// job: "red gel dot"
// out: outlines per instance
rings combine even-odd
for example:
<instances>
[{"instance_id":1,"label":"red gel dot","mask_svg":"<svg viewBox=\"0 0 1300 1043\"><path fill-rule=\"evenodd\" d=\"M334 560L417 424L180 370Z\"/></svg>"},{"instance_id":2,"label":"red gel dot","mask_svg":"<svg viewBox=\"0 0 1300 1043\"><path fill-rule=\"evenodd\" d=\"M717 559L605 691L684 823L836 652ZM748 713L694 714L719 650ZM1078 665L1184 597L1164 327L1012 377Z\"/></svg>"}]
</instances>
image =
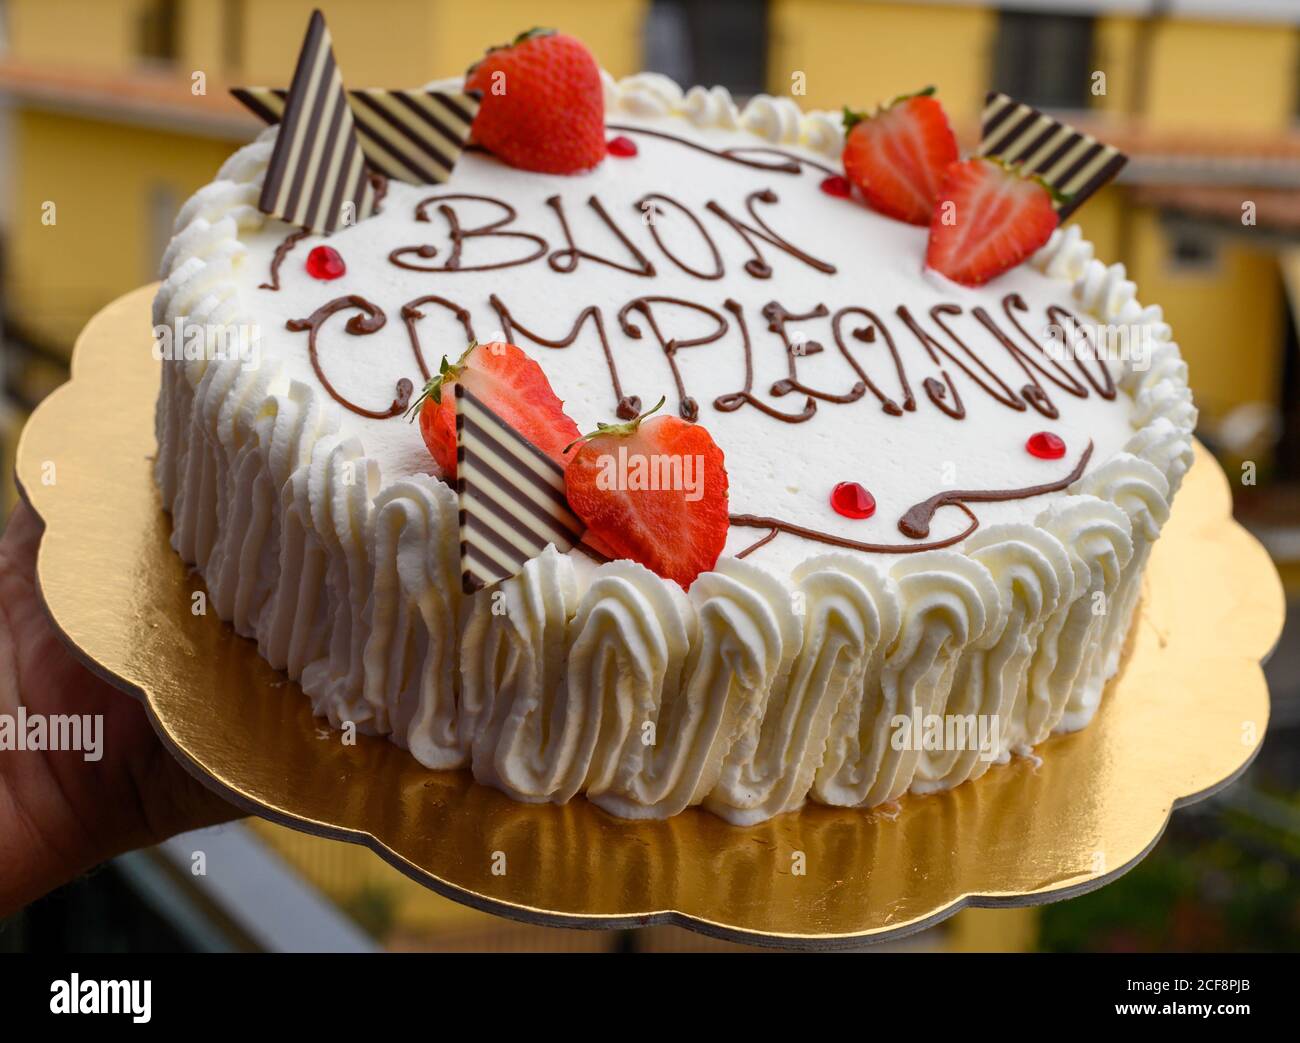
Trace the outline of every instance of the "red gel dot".
<instances>
[{"instance_id":1,"label":"red gel dot","mask_svg":"<svg viewBox=\"0 0 1300 1043\"><path fill-rule=\"evenodd\" d=\"M306 261L306 269L309 275L319 280L329 281L340 277L346 273L346 266L340 254L331 247L322 245L314 248L309 252Z\"/></svg>"},{"instance_id":2,"label":"red gel dot","mask_svg":"<svg viewBox=\"0 0 1300 1043\"><path fill-rule=\"evenodd\" d=\"M1029 437L1026 443L1026 448L1029 453L1037 458L1051 460L1060 459L1065 455L1066 449L1065 442L1059 437L1048 432L1037 432Z\"/></svg>"},{"instance_id":3,"label":"red gel dot","mask_svg":"<svg viewBox=\"0 0 1300 1043\"><path fill-rule=\"evenodd\" d=\"M843 516L855 519L864 519L873 515L877 506L874 498L861 484L854 482L841 482L836 485L832 491L830 498L831 505L835 511Z\"/></svg>"},{"instance_id":4,"label":"red gel dot","mask_svg":"<svg viewBox=\"0 0 1300 1043\"><path fill-rule=\"evenodd\" d=\"M638 148L635 142L625 136L619 135L607 141L607 150L610 155L622 158L635 157L638 153Z\"/></svg>"},{"instance_id":5,"label":"red gel dot","mask_svg":"<svg viewBox=\"0 0 1300 1043\"><path fill-rule=\"evenodd\" d=\"M851 194L851 184L845 176L832 175L825 178L820 184L821 190L829 195L840 198L849 198Z\"/></svg>"}]
</instances>

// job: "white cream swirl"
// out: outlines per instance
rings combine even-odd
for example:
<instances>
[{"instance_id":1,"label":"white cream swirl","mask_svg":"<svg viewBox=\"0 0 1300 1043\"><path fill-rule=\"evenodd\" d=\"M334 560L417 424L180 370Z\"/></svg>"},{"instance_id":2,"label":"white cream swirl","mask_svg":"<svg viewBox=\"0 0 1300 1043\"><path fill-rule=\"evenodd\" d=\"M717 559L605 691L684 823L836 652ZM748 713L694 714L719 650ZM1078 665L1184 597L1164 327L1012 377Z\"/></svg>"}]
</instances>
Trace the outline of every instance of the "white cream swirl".
<instances>
[{"instance_id":1,"label":"white cream swirl","mask_svg":"<svg viewBox=\"0 0 1300 1043\"><path fill-rule=\"evenodd\" d=\"M773 690L782 683L796 654L801 633L789 609L789 596L780 583L761 569L741 561L723 559L714 572L702 575L692 586L687 598L694 611L692 655L683 684L659 705L648 731L651 741L641 743L620 776L618 785L593 798L601 806L624 817L666 817L702 800L719 781L732 746L760 716Z\"/></svg>"},{"instance_id":2,"label":"white cream swirl","mask_svg":"<svg viewBox=\"0 0 1300 1043\"><path fill-rule=\"evenodd\" d=\"M643 73L617 80L603 72L603 79L607 117L623 113L645 117L682 116L701 129L746 130L772 145L796 145L838 162L843 146L842 124L835 114L823 112L804 113L792 99L761 94L753 96L742 109L738 109L729 93L723 87L694 87L684 93L674 81L660 74Z\"/></svg>"},{"instance_id":3,"label":"white cream swirl","mask_svg":"<svg viewBox=\"0 0 1300 1043\"><path fill-rule=\"evenodd\" d=\"M1117 671L1124 638L1129 629L1140 592L1142 575L1151 549L1169 515L1169 483L1159 468L1152 463L1128 453L1120 453L1094 471L1087 474L1071 487L1070 492L1090 494L1120 507L1129 517L1134 548L1131 563L1106 607L1106 620L1100 644L1106 651L1105 659L1089 679L1089 684L1099 687Z\"/></svg>"},{"instance_id":4,"label":"white cream swirl","mask_svg":"<svg viewBox=\"0 0 1300 1043\"><path fill-rule=\"evenodd\" d=\"M983 774L992 762L1005 760L1013 748L1025 746L1029 708L1028 667L1044 631L1073 599L1074 577L1065 548L1055 537L1031 525L1003 524L980 530L966 542L966 552L989 571L997 587L999 603L1004 609L997 632L961 656L946 702L941 708L945 731L945 747L934 752L922 749L911 790L920 794L948 788Z\"/></svg>"},{"instance_id":5,"label":"white cream swirl","mask_svg":"<svg viewBox=\"0 0 1300 1043\"><path fill-rule=\"evenodd\" d=\"M773 687L761 717L755 718L732 750L719 782L704 803L711 811L741 826L802 806L822 759L833 719L847 701L856 702L861 695L864 676L875 653L896 634L898 623L898 603L887 594L887 580L877 569L844 554L830 554L808 560L794 572L795 591L781 588L782 597L772 605L787 626L785 641L800 652L783 684ZM797 620L802 634L789 632L789 622Z\"/></svg>"},{"instance_id":6,"label":"white cream swirl","mask_svg":"<svg viewBox=\"0 0 1300 1043\"><path fill-rule=\"evenodd\" d=\"M864 690L857 706L844 704L813 786L813 796L823 803L846 806L870 806L899 798L911 786L921 750L911 746L903 748L891 741L897 717L925 716L943 710L959 658L966 647L981 647L990 630L999 630L1004 616L992 575L970 556L950 551L933 551L905 558L890 571L901 609L898 634L887 648L878 674Z\"/></svg>"},{"instance_id":7,"label":"white cream swirl","mask_svg":"<svg viewBox=\"0 0 1300 1043\"><path fill-rule=\"evenodd\" d=\"M680 693L695 626L695 611L679 587L663 583L646 568L630 561L612 561L598 567L572 621L573 638L565 674L565 698L582 706L586 715L584 776L572 780L584 786L590 799L611 808L634 798L628 791L640 775L649 749L657 744L657 725L663 706L675 704Z\"/></svg>"},{"instance_id":8,"label":"white cream swirl","mask_svg":"<svg viewBox=\"0 0 1300 1043\"><path fill-rule=\"evenodd\" d=\"M427 476L416 476L386 486L375 499L372 588L367 600L364 620L368 635L364 650L363 693L377 730L411 752L426 767L437 769L459 767L467 763L467 749L457 728L459 715L455 695L459 670L456 630L445 623L459 617L460 565L456 547L440 536L457 526L458 499L447 484Z\"/></svg>"},{"instance_id":9,"label":"white cream swirl","mask_svg":"<svg viewBox=\"0 0 1300 1043\"><path fill-rule=\"evenodd\" d=\"M1104 675L1105 650L1101 641L1107 614L1134 552L1128 515L1115 504L1090 496L1068 496L1047 507L1034 522L1036 527L1057 538L1069 551L1075 596L1067 607L1054 640L1040 640L1029 669L1029 694L1024 721L1024 742L1030 745L1043 741L1053 730L1073 731L1089 722L1099 703Z\"/></svg>"},{"instance_id":10,"label":"white cream swirl","mask_svg":"<svg viewBox=\"0 0 1300 1043\"><path fill-rule=\"evenodd\" d=\"M551 546L540 557L528 562L519 574L475 596L462 638L462 698L457 730L469 739L474 777L522 801L544 801L559 790L570 773L582 709L563 698L561 685L569 639L568 627L579 600L572 565Z\"/></svg>"},{"instance_id":11,"label":"white cream swirl","mask_svg":"<svg viewBox=\"0 0 1300 1043\"><path fill-rule=\"evenodd\" d=\"M713 127L732 130L740 128L740 114L729 92L723 87L704 88L698 85L690 89L682 100L679 109L680 113L696 126L702 128Z\"/></svg>"}]
</instances>

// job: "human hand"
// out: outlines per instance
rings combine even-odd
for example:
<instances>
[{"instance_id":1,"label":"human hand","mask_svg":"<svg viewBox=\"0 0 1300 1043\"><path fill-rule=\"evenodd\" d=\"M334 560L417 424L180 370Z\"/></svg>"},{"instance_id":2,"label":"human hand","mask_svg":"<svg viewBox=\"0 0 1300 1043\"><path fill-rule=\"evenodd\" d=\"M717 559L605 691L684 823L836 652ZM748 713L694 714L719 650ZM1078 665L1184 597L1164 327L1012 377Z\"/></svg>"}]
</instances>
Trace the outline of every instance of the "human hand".
<instances>
[{"instance_id":1,"label":"human hand","mask_svg":"<svg viewBox=\"0 0 1300 1043\"><path fill-rule=\"evenodd\" d=\"M0 749L0 918L106 859L127 850L159 842L174 834L238 817L239 812L193 779L159 742L140 703L89 672L66 647L45 610L36 585L35 566L42 525L27 505L17 506L0 541L0 715L15 719L21 704L29 715L102 715L101 759L89 762L81 750L39 751Z\"/></svg>"}]
</instances>

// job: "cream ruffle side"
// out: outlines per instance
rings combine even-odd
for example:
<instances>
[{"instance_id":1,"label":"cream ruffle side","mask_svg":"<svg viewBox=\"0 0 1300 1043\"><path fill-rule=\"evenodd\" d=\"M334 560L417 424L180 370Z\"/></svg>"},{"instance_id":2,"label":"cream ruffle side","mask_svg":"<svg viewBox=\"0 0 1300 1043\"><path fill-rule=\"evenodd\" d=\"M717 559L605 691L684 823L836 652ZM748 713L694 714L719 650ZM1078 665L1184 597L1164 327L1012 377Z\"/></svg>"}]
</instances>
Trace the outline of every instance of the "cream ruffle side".
<instances>
[{"instance_id":1,"label":"cream ruffle side","mask_svg":"<svg viewBox=\"0 0 1300 1043\"><path fill-rule=\"evenodd\" d=\"M1182 360L1158 308L1140 306L1122 265L1104 266L1073 227L1057 232L1032 263L1071 285L1080 310L1101 321L1139 326L1156 344L1148 367L1125 367L1120 383L1137 405L1134 433L1121 453L1101 463L1028 525L997 525L978 531L961 549L902 557L886 570L850 554L819 554L783 578L742 560L724 559L686 593L631 562L591 567L549 550L514 578L468 599L460 595L456 496L445 484L424 476L386 482L357 439L340 437L337 405L267 362L257 368L232 360L164 362L158 403L156 481L173 520L172 545L205 577L214 610L305 689L318 715L390 738L431 769L463 767L522 802L566 801L579 792L617 816L663 818L697 804L734 823L753 823L813 801L865 807L962 783L1053 733L1086 726L1119 662L1148 556L1191 459L1195 417ZM166 258L153 321L232 326L247 322L232 274L245 258L240 233L263 225L255 204L274 129L238 153L184 206ZM838 156L841 138L832 117L802 113L786 99L757 98L739 110L722 88L682 90L661 76L606 82L609 111L680 117ZM916 714L985 715L999 721L996 747L987 751L896 748L894 718Z\"/></svg>"}]
</instances>

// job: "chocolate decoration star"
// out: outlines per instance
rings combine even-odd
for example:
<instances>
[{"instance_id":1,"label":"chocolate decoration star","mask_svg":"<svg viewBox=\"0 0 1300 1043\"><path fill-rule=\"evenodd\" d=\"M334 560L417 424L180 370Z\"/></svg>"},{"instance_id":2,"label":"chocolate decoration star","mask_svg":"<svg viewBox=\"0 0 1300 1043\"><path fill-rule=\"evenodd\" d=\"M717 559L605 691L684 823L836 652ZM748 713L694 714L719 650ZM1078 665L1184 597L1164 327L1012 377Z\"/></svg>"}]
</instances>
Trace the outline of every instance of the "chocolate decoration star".
<instances>
[{"instance_id":1,"label":"chocolate decoration star","mask_svg":"<svg viewBox=\"0 0 1300 1043\"><path fill-rule=\"evenodd\" d=\"M481 100L478 91L421 89L395 90L376 88L346 91L350 120L369 169L391 178L417 184L446 182L465 147ZM231 94L266 123L273 124L284 120L292 90L264 87L233 87ZM323 20L318 11L312 18L313 28L319 18L323 29ZM306 47L314 46L310 27Z\"/></svg>"}]
</instances>

